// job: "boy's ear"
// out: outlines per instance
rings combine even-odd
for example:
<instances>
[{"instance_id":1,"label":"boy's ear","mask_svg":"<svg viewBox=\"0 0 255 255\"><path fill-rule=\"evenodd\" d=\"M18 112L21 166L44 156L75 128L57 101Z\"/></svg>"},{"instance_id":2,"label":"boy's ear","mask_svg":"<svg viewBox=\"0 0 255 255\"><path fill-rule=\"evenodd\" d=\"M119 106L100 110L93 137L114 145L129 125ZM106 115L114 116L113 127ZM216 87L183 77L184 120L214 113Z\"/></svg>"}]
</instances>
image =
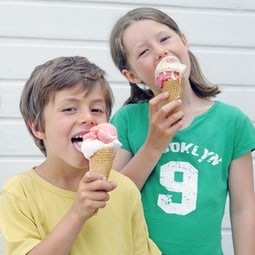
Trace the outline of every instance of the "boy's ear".
<instances>
[{"instance_id":1,"label":"boy's ear","mask_svg":"<svg viewBox=\"0 0 255 255\"><path fill-rule=\"evenodd\" d=\"M28 124L34 136L41 140L45 138L45 134L39 130L38 129L35 125L30 119L28 122Z\"/></svg>"},{"instance_id":2,"label":"boy's ear","mask_svg":"<svg viewBox=\"0 0 255 255\"><path fill-rule=\"evenodd\" d=\"M142 80L138 78L136 74L133 72L126 69L123 69L122 72L122 74L129 82L134 83L142 83Z\"/></svg>"}]
</instances>

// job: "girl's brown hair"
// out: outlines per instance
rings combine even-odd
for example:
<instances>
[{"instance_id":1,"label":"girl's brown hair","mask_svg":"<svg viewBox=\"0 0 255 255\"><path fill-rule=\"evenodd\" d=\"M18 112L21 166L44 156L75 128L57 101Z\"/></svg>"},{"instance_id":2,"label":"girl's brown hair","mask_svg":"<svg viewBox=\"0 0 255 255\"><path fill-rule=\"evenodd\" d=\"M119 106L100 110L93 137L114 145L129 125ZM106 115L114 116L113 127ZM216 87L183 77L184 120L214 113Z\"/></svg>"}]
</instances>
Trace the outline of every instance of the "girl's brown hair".
<instances>
[{"instance_id":1,"label":"girl's brown hair","mask_svg":"<svg viewBox=\"0 0 255 255\"><path fill-rule=\"evenodd\" d=\"M112 30L110 38L110 45L111 55L114 62L118 69L121 71L124 69L130 70L129 64L127 60L127 53L123 41L123 35L125 31L129 26L138 21L145 20L152 20L167 26L181 36L181 32L176 22L165 13L157 9L151 8L137 8L130 11L120 18L115 24ZM189 50L189 55L191 64L191 68L189 80L190 80L191 87L197 96L202 97L214 97L220 93L218 86L211 84L204 76L197 60L193 53ZM141 101L147 101L154 96L151 90L147 89L142 89L135 84L130 82L131 90L131 95L124 104L135 103Z\"/></svg>"}]
</instances>

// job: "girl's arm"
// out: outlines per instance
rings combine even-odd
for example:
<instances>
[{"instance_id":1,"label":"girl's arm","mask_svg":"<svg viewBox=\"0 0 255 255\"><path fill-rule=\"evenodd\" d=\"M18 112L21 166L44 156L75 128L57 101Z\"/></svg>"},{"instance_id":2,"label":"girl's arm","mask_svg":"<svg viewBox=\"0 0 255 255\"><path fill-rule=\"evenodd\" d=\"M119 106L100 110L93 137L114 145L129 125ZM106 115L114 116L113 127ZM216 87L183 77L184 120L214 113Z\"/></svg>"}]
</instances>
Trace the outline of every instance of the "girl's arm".
<instances>
[{"instance_id":1,"label":"girl's arm","mask_svg":"<svg viewBox=\"0 0 255 255\"><path fill-rule=\"evenodd\" d=\"M247 153L239 158L232 161L230 168L229 181L230 210L230 214L232 227L232 231L234 246L235 255L255 255L255 243L254 239L255 235L255 204L253 176L252 158L251 153Z\"/></svg>"},{"instance_id":2,"label":"girl's arm","mask_svg":"<svg viewBox=\"0 0 255 255\"><path fill-rule=\"evenodd\" d=\"M149 122L149 129L146 141L137 153L132 157L131 153L123 149L119 150L117 154L113 165L113 169L121 172L126 175L133 180L139 189L143 189L142 188L145 182L160 158L162 153L167 147L172 138L175 134L177 130L181 128L183 124L182 120L183 116L183 112L181 111L173 113L174 108L181 105L181 101L177 100L164 105L160 108L160 104L168 97L168 93L162 93L150 100L149 105L150 105Z\"/></svg>"}]
</instances>

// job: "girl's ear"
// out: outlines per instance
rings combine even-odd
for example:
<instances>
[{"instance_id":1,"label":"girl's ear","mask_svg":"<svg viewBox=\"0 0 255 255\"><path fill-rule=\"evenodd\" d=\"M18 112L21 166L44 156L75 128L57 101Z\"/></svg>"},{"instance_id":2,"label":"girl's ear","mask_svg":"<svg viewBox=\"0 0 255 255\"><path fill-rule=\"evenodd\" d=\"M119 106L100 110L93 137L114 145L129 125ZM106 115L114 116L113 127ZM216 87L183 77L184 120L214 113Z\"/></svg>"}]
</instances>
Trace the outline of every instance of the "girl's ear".
<instances>
[{"instance_id":1,"label":"girl's ear","mask_svg":"<svg viewBox=\"0 0 255 255\"><path fill-rule=\"evenodd\" d=\"M143 82L142 81L142 80L138 78L136 74L133 72L126 69L123 69L122 72L122 74L129 82L138 84Z\"/></svg>"},{"instance_id":2,"label":"girl's ear","mask_svg":"<svg viewBox=\"0 0 255 255\"><path fill-rule=\"evenodd\" d=\"M39 130L38 129L35 125L30 119L28 122L28 124L29 126L33 134L33 135L39 139L43 140L45 137L45 133L44 133Z\"/></svg>"},{"instance_id":3,"label":"girl's ear","mask_svg":"<svg viewBox=\"0 0 255 255\"><path fill-rule=\"evenodd\" d=\"M181 34L181 39L184 45L188 50L189 47L189 43L185 35L183 34Z\"/></svg>"}]
</instances>

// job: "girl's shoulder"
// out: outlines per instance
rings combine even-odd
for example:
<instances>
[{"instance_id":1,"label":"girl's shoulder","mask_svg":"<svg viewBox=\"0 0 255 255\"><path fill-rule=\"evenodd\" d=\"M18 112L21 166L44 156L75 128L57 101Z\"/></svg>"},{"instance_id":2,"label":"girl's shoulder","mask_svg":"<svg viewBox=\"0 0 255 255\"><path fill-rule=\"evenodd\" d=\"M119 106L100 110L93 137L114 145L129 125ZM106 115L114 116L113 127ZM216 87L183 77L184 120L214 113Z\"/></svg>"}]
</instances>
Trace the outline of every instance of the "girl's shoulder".
<instances>
[{"instance_id":1,"label":"girl's shoulder","mask_svg":"<svg viewBox=\"0 0 255 255\"><path fill-rule=\"evenodd\" d=\"M149 106L148 102L140 102L142 103L138 103L128 104L123 106L116 111L113 115L112 120L118 118L131 118L131 119L135 118L135 119L139 116L148 116Z\"/></svg>"},{"instance_id":2,"label":"girl's shoulder","mask_svg":"<svg viewBox=\"0 0 255 255\"><path fill-rule=\"evenodd\" d=\"M215 107L221 110L229 111L230 112L234 112L241 113L241 109L236 106L230 104L222 101L216 100L214 106L215 104Z\"/></svg>"},{"instance_id":3,"label":"girl's shoulder","mask_svg":"<svg viewBox=\"0 0 255 255\"><path fill-rule=\"evenodd\" d=\"M117 112L120 111L129 111L141 109L147 109L149 105L148 102L140 102L138 103L132 103L124 105L117 110Z\"/></svg>"},{"instance_id":4,"label":"girl's shoulder","mask_svg":"<svg viewBox=\"0 0 255 255\"><path fill-rule=\"evenodd\" d=\"M218 112L223 117L235 118L240 119L238 118L245 119L249 119L249 118L246 113L239 108L237 106L233 105L220 101L215 101L215 103L213 107L212 106L212 111L214 110Z\"/></svg>"}]
</instances>

